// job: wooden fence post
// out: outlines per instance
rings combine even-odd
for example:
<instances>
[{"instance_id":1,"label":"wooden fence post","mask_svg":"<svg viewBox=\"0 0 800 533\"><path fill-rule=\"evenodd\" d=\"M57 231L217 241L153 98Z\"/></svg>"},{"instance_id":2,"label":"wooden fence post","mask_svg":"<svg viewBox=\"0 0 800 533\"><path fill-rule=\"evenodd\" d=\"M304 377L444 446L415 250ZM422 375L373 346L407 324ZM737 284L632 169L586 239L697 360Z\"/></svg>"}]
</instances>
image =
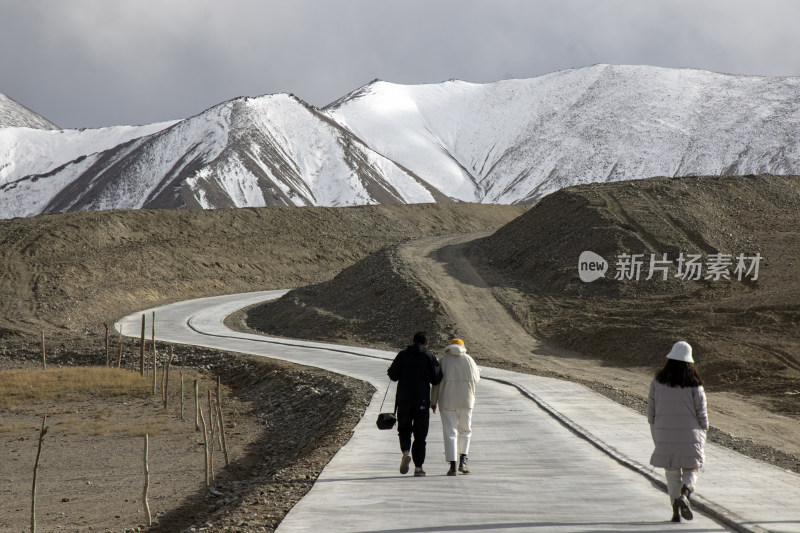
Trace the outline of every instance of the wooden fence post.
<instances>
[{"instance_id":1,"label":"wooden fence post","mask_svg":"<svg viewBox=\"0 0 800 533\"><path fill-rule=\"evenodd\" d=\"M122 347L123 341L122 337L121 328L120 328L118 344L118 351L117 368L121 370L122 354Z\"/></svg>"},{"instance_id":2,"label":"wooden fence post","mask_svg":"<svg viewBox=\"0 0 800 533\"><path fill-rule=\"evenodd\" d=\"M184 379L183 372L181 369L180 376L180 417L183 422L185 420L184 413Z\"/></svg>"},{"instance_id":3,"label":"wooden fence post","mask_svg":"<svg viewBox=\"0 0 800 533\"><path fill-rule=\"evenodd\" d=\"M36 533L36 489L38 469L43 439L47 431L46 422L46 414L43 418L39 437L38 448L34 466L33 479L31 497L31 533Z\"/></svg>"},{"instance_id":4,"label":"wooden fence post","mask_svg":"<svg viewBox=\"0 0 800 533\"><path fill-rule=\"evenodd\" d=\"M204 446L205 454L204 452L205 464L205 483L207 490L210 486L209 459L209 446L208 439L206 422L201 408L199 412L202 425L204 440Z\"/></svg>"},{"instance_id":5,"label":"wooden fence post","mask_svg":"<svg viewBox=\"0 0 800 533\"><path fill-rule=\"evenodd\" d=\"M109 331L108 324L104 322L105 332L105 345L106 367L110 369L110 364L109 341Z\"/></svg>"},{"instance_id":6,"label":"wooden fence post","mask_svg":"<svg viewBox=\"0 0 800 533\"><path fill-rule=\"evenodd\" d=\"M46 370L46 362L45 341L45 335L43 330L41 333L41 346L42 360L43 370Z\"/></svg>"},{"instance_id":7,"label":"wooden fence post","mask_svg":"<svg viewBox=\"0 0 800 533\"><path fill-rule=\"evenodd\" d=\"M194 383L195 410L196 411L195 424L195 429L196 431L200 429L200 418L199 395L199 387L198 382L195 378Z\"/></svg>"},{"instance_id":8,"label":"wooden fence post","mask_svg":"<svg viewBox=\"0 0 800 533\"><path fill-rule=\"evenodd\" d=\"M148 527L152 526L152 519L148 499L149 481L150 481L148 460L149 450L149 435L145 433L144 440L144 448L143 461L144 475L143 500L143 505Z\"/></svg>"},{"instance_id":9,"label":"wooden fence post","mask_svg":"<svg viewBox=\"0 0 800 533\"><path fill-rule=\"evenodd\" d=\"M170 355L167 364L165 372L163 391L163 402L164 408L166 411L168 404L168 394L169 378L169 374L171 366L174 356L174 350L171 344L169 349Z\"/></svg>"},{"instance_id":10,"label":"wooden fence post","mask_svg":"<svg viewBox=\"0 0 800 533\"><path fill-rule=\"evenodd\" d=\"M218 437L220 449L223 451L226 467L229 464L227 450L225 435L221 419L222 415L221 404L221 399L222 395L221 388L221 376L217 375L216 403L217 423L219 431L218 432Z\"/></svg>"},{"instance_id":11,"label":"wooden fence post","mask_svg":"<svg viewBox=\"0 0 800 533\"><path fill-rule=\"evenodd\" d=\"M145 341L145 314L142 314L141 334L140 347L140 365L139 363L140 371L140 375L144 377L144 363Z\"/></svg>"},{"instance_id":12,"label":"wooden fence post","mask_svg":"<svg viewBox=\"0 0 800 533\"><path fill-rule=\"evenodd\" d=\"M155 339L155 313L153 310L152 315L152 358L153 380L153 388L152 393L154 397L157 390L157 353Z\"/></svg>"},{"instance_id":13,"label":"wooden fence post","mask_svg":"<svg viewBox=\"0 0 800 533\"><path fill-rule=\"evenodd\" d=\"M209 389L207 392L209 412L210 436L209 459L209 465L210 473L212 481L215 481L214 476L213 465L215 430L215 421L214 410L212 404L211 396L211 392Z\"/></svg>"},{"instance_id":14,"label":"wooden fence post","mask_svg":"<svg viewBox=\"0 0 800 533\"><path fill-rule=\"evenodd\" d=\"M162 362L161 382L162 404L163 402L166 409L166 396L167 368L167 364Z\"/></svg>"},{"instance_id":15,"label":"wooden fence post","mask_svg":"<svg viewBox=\"0 0 800 533\"><path fill-rule=\"evenodd\" d=\"M224 421L220 402L218 396L217 401L217 419L219 426L219 433L221 437L221 445L223 452L226 467L229 465L229 459L227 447L226 437L224 427Z\"/></svg>"}]
</instances>

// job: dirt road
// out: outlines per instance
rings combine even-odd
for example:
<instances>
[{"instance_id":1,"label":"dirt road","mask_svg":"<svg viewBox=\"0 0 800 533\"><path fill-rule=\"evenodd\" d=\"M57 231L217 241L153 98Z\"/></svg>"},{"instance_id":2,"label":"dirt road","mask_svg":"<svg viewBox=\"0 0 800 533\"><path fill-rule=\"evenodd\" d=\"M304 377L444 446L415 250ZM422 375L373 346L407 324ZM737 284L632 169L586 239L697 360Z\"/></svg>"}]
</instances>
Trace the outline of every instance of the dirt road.
<instances>
[{"instance_id":1,"label":"dirt road","mask_svg":"<svg viewBox=\"0 0 800 533\"><path fill-rule=\"evenodd\" d=\"M514 354L509 360L514 361L542 352L541 343L532 337L527 332L492 295L492 288L487 284L468 258L466 252L468 243L477 238L488 236L491 232L472 233L416 240L400 247L400 256L410 267L416 282L427 287L463 331L460 335L470 338L478 350L470 350L476 353L490 354L494 357L504 358L503 354Z\"/></svg>"}]
</instances>

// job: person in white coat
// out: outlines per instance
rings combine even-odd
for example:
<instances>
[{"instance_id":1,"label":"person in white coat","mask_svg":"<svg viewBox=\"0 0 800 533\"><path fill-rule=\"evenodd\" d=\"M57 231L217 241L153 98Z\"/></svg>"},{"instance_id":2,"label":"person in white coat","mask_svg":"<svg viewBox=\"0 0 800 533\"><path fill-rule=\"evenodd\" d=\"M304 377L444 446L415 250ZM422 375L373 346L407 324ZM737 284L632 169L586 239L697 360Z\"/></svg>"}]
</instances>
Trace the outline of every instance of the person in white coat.
<instances>
[{"instance_id":1,"label":"person in white coat","mask_svg":"<svg viewBox=\"0 0 800 533\"><path fill-rule=\"evenodd\" d=\"M651 465L664 468L673 511L672 522L680 522L681 517L688 520L693 518L689 497L695 489L699 470L705 461L704 448L708 426L707 404L702 379L695 366L691 346L683 340L675 343L668 354L665 367L658 372L651 383L648 397L647 414L655 447L650 460Z\"/></svg>"},{"instance_id":2,"label":"person in white coat","mask_svg":"<svg viewBox=\"0 0 800 533\"><path fill-rule=\"evenodd\" d=\"M431 389L431 402L433 413L439 407L442 424L446 459L450 464L449 476L456 476L457 472L470 473L468 465L468 455L472 431L471 426L472 413L475 401L476 384L480 379L480 371L473 359L467 353L464 342L459 339L453 339L445 349L439 360L443 375L442 382ZM458 469L455 465L458 460Z\"/></svg>"}]
</instances>

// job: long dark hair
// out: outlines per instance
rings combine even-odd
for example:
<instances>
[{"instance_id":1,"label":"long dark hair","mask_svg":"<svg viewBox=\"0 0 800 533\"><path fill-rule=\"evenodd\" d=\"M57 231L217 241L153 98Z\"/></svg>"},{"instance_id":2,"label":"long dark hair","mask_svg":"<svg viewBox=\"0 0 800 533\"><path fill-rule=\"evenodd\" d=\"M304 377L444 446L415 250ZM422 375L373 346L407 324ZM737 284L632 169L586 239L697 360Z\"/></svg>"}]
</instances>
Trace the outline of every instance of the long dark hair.
<instances>
[{"instance_id":1,"label":"long dark hair","mask_svg":"<svg viewBox=\"0 0 800 533\"><path fill-rule=\"evenodd\" d=\"M659 383L673 387L697 387L703 385L703 380L696 368L695 363L689 363L672 359L668 359L666 365L656 374L655 378Z\"/></svg>"}]
</instances>

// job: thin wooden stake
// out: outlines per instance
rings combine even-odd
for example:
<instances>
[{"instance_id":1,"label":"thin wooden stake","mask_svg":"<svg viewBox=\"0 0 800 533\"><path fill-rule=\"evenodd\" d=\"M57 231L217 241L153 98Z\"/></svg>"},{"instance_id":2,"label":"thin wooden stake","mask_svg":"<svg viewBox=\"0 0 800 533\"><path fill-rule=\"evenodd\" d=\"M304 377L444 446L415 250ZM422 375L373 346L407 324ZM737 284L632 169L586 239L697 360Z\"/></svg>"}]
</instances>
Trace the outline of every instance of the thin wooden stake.
<instances>
[{"instance_id":1,"label":"thin wooden stake","mask_svg":"<svg viewBox=\"0 0 800 533\"><path fill-rule=\"evenodd\" d=\"M213 430L214 416L213 409L211 397L211 391L207 389L207 393L208 407L210 412L209 417L210 426L212 431L212 436L213 434Z\"/></svg>"},{"instance_id":2,"label":"thin wooden stake","mask_svg":"<svg viewBox=\"0 0 800 533\"><path fill-rule=\"evenodd\" d=\"M46 370L46 361L45 340L45 335L43 330L41 333L41 346L42 360L43 370Z\"/></svg>"},{"instance_id":3,"label":"thin wooden stake","mask_svg":"<svg viewBox=\"0 0 800 533\"><path fill-rule=\"evenodd\" d=\"M117 368L121 370L122 355L122 351L123 341L122 337L121 328L120 328L118 344L118 351Z\"/></svg>"},{"instance_id":4,"label":"thin wooden stake","mask_svg":"<svg viewBox=\"0 0 800 533\"><path fill-rule=\"evenodd\" d=\"M205 464L205 481L206 489L210 487L209 460L209 450L207 430L205 419L201 408L199 412L202 425L204 440L204 446L205 454L204 452Z\"/></svg>"},{"instance_id":5,"label":"thin wooden stake","mask_svg":"<svg viewBox=\"0 0 800 533\"><path fill-rule=\"evenodd\" d=\"M109 340L109 331L108 324L104 322L105 332L105 348L106 364L107 369L111 366L110 363Z\"/></svg>"},{"instance_id":6,"label":"thin wooden stake","mask_svg":"<svg viewBox=\"0 0 800 533\"><path fill-rule=\"evenodd\" d=\"M152 315L152 358L153 380L153 389L152 393L155 397L157 390L157 376L158 372L157 367L157 353L155 339L155 313L153 310Z\"/></svg>"},{"instance_id":7,"label":"thin wooden stake","mask_svg":"<svg viewBox=\"0 0 800 533\"><path fill-rule=\"evenodd\" d=\"M140 361L139 365L140 371L140 375L144 377L144 364L145 342L145 314L142 314L141 336L140 345Z\"/></svg>"},{"instance_id":8,"label":"thin wooden stake","mask_svg":"<svg viewBox=\"0 0 800 533\"><path fill-rule=\"evenodd\" d=\"M185 421L184 412L184 381L183 370L180 373L180 413L181 421Z\"/></svg>"},{"instance_id":9,"label":"thin wooden stake","mask_svg":"<svg viewBox=\"0 0 800 533\"><path fill-rule=\"evenodd\" d=\"M221 419L222 414L221 405L221 399L222 395L221 386L221 376L217 375L216 405L217 421L219 429L218 433L219 445L224 454L226 467L229 463L224 431Z\"/></svg>"},{"instance_id":10,"label":"thin wooden stake","mask_svg":"<svg viewBox=\"0 0 800 533\"><path fill-rule=\"evenodd\" d=\"M161 385L162 403L166 404L166 382L167 378L166 373L166 364L162 364L161 381Z\"/></svg>"},{"instance_id":11,"label":"thin wooden stake","mask_svg":"<svg viewBox=\"0 0 800 533\"><path fill-rule=\"evenodd\" d=\"M152 525L152 519L148 499L149 484L150 480L148 459L149 451L149 435L145 433L144 440L144 449L143 462L144 474L143 505L148 527Z\"/></svg>"},{"instance_id":12,"label":"thin wooden stake","mask_svg":"<svg viewBox=\"0 0 800 533\"><path fill-rule=\"evenodd\" d=\"M170 355L167 364L165 374L163 392L164 404L164 408L166 411L168 404L168 397L169 377L169 373L174 356L174 351L173 346L169 346L169 351Z\"/></svg>"},{"instance_id":13,"label":"thin wooden stake","mask_svg":"<svg viewBox=\"0 0 800 533\"><path fill-rule=\"evenodd\" d=\"M225 462L226 468L229 464L229 458L228 454L226 438L224 426L224 421L222 412L221 405L218 397L217 402L217 418L219 425L219 433L221 437L221 443Z\"/></svg>"},{"instance_id":14,"label":"thin wooden stake","mask_svg":"<svg viewBox=\"0 0 800 533\"><path fill-rule=\"evenodd\" d=\"M195 428L196 431L200 429L200 418L199 395L199 387L198 382L195 378L194 383L194 387L195 409L196 413L195 422L196 427Z\"/></svg>"},{"instance_id":15,"label":"thin wooden stake","mask_svg":"<svg viewBox=\"0 0 800 533\"><path fill-rule=\"evenodd\" d=\"M209 413L210 433L209 463L210 473L212 481L214 481L213 459L214 453L215 427L216 426L215 421L214 410L212 404L211 396L211 392L209 389L207 392Z\"/></svg>"},{"instance_id":16,"label":"thin wooden stake","mask_svg":"<svg viewBox=\"0 0 800 533\"><path fill-rule=\"evenodd\" d=\"M38 444L38 448L34 466L31 499L31 533L36 533L36 489L38 470L39 462L42 446L43 439L47 431L46 422L46 415L43 417Z\"/></svg>"}]
</instances>

